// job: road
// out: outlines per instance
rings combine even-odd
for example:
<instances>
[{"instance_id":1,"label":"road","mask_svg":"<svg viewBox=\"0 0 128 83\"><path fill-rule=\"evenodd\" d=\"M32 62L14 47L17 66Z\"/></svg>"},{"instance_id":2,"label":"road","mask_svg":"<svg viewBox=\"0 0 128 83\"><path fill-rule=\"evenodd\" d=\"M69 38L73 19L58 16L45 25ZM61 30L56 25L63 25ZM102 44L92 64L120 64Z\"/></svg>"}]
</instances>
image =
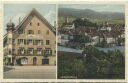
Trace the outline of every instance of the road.
<instances>
[{"instance_id":1,"label":"road","mask_svg":"<svg viewBox=\"0 0 128 83\"><path fill-rule=\"evenodd\" d=\"M56 77L56 66L15 66L11 67L4 67L4 79L55 79Z\"/></svg>"}]
</instances>

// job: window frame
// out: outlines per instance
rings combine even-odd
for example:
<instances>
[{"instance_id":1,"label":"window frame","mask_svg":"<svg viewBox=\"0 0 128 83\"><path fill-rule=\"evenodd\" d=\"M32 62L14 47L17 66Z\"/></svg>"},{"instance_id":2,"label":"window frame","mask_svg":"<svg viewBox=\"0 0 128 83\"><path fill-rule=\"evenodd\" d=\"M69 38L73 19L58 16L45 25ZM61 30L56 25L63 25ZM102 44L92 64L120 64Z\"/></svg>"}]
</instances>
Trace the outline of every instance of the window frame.
<instances>
[{"instance_id":1,"label":"window frame","mask_svg":"<svg viewBox=\"0 0 128 83\"><path fill-rule=\"evenodd\" d=\"M46 40L46 45L50 45L50 40Z\"/></svg>"}]
</instances>

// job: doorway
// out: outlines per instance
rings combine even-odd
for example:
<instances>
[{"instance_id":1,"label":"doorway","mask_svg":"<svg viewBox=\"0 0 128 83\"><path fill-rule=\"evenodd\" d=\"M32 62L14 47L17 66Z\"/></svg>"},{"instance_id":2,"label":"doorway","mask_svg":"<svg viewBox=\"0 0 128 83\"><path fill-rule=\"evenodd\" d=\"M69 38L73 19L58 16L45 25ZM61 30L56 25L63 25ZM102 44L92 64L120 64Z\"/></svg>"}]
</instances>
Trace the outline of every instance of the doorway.
<instances>
[{"instance_id":1,"label":"doorway","mask_svg":"<svg viewBox=\"0 0 128 83\"><path fill-rule=\"evenodd\" d=\"M37 58L35 56L33 59L33 65L36 65L37 63Z\"/></svg>"}]
</instances>

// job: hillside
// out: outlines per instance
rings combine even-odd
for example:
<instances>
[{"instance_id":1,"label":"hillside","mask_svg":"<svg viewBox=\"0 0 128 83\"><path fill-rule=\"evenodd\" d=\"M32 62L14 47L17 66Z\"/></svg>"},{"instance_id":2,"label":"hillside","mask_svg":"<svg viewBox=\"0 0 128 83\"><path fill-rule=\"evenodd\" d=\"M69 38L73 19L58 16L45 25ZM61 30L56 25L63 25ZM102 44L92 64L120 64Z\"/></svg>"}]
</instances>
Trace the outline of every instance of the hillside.
<instances>
[{"instance_id":1,"label":"hillside","mask_svg":"<svg viewBox=\"0 0 128 83\"><path fill-rule=\"evenodd\" d=\"M85 17L91 19L95 19L95 20L99 19L106 20L124 20L125 16L124 13L114 12L99 12L88 9L79 9L65 8L59 8L59 14L58 12L59 17L69 17L73 18L80 17Z\"/></svg>"}]
</instances>

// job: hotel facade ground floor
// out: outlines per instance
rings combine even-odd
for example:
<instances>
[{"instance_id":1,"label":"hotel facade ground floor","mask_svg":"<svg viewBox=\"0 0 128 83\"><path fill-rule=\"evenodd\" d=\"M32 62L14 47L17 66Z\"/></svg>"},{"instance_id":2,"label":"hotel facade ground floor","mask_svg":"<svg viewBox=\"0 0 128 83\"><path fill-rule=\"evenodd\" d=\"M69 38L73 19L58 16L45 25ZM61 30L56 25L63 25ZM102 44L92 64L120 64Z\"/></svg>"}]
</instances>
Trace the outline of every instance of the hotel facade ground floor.
<instances>
[{"instance_id":1,"label":"hotel facade ground floor","mask_svg":"<svg viewBox=\"0 0 128 83\"><path fill-rule=\"evenodd\" d=\"M33 65L37 66L44 65L56 65L56 56L51 56L47 57L41 56L16 56L14 57L10 56L6 56L4 59L4 65L17 65L26 66Z\"/></svg>"}]
</instances>

